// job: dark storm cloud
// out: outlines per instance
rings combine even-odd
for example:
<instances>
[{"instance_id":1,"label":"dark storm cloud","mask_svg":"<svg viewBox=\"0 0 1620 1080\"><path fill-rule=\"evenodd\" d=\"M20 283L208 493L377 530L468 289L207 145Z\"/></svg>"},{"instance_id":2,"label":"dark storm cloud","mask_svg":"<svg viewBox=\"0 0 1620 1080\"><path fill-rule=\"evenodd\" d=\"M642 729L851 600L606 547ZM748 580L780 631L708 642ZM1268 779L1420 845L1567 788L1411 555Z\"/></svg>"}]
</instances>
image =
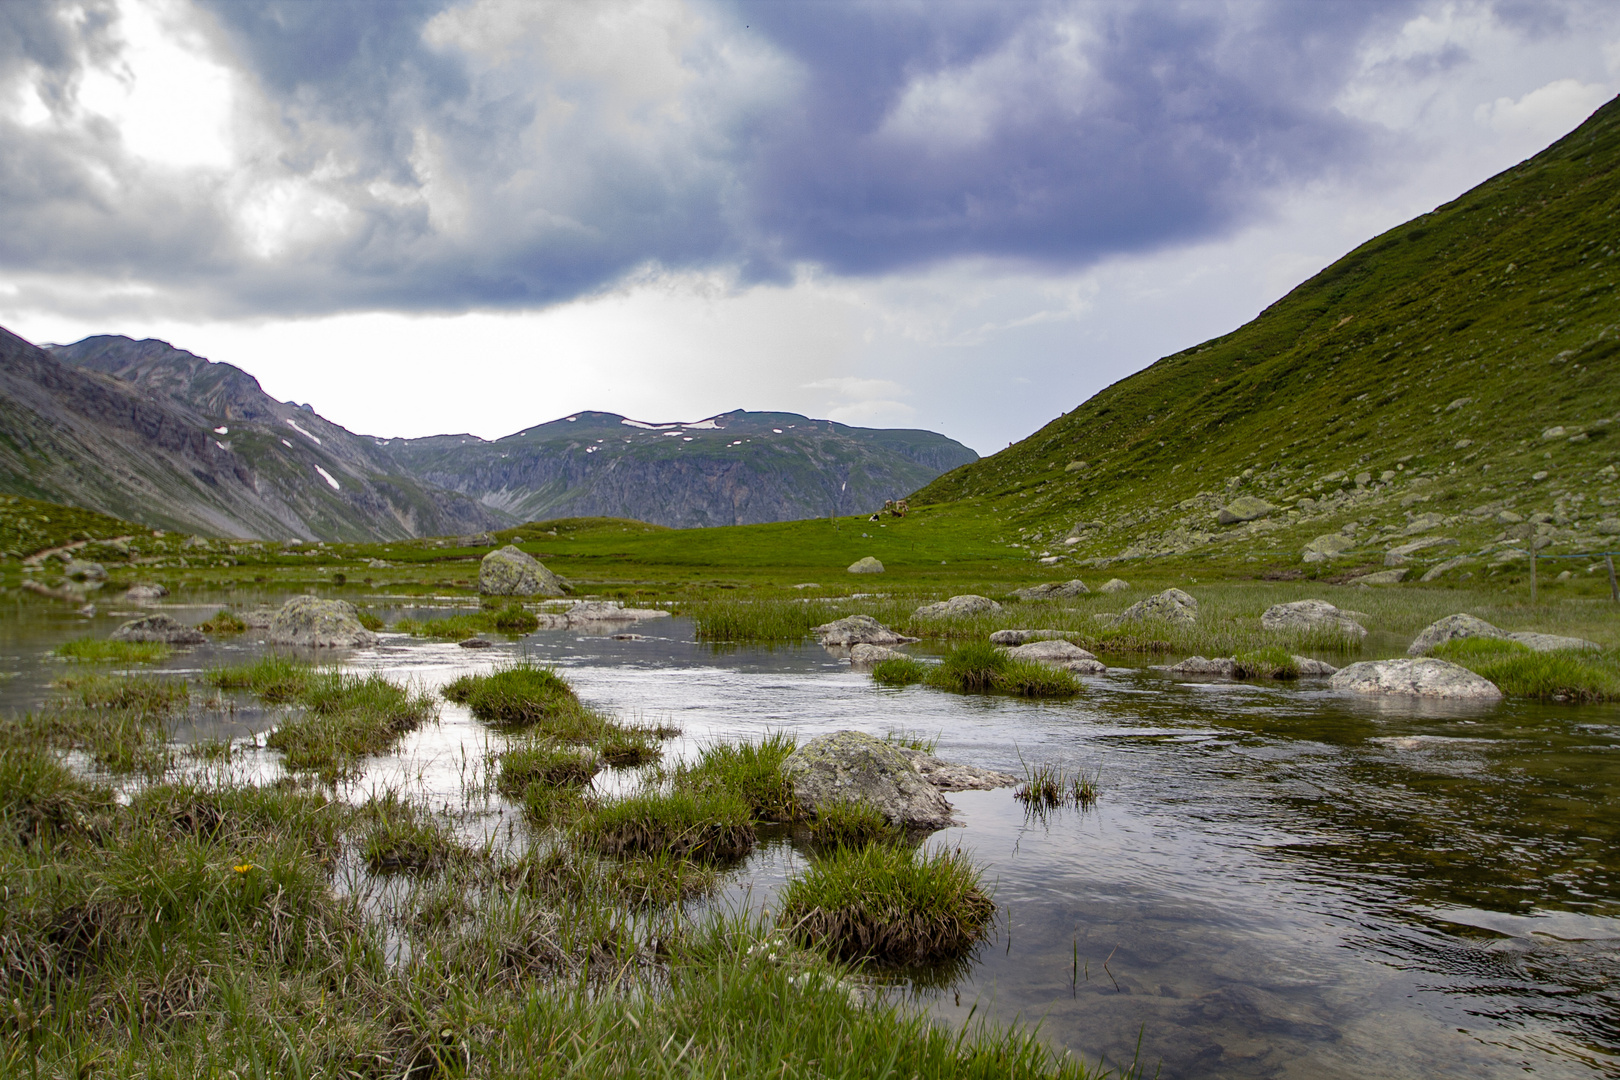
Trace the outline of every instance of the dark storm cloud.
<instances>
[{"instance_id":1,"label":"dark storm cloud","mask_svg":"<svg viewBox=\"0 0 1620 1080\"><path fill-rule=\"evenodd\" d=\"M1391 31L1415 6L1402 0L1249 4L789 3L775 1L674 10L653 0L631 13L600 4L208 2L206 30L256 95L252 122L272 132L275 148L230 175L177 174L128 155L107 123L31 127L0 119L0 265L14 273L74 274L152 286L220 312L310 313L357 308L452 309L546 304L598 290L641 268L736 268L745 279L780 278L807 261L844 274L875 274L974 255L1062 268L1217 234L1255 218L1280 187L1356 167L1368 150L1365 132L1332 107L1369 36ZM105 59L113 17L97 6L75 22L48 5L0 4L0 75L30 78L45 102L67 109L78 72ZM306 201L277 225L290 239L255 244L243 226L277 182Z\"/></svg>"}]
</instances>

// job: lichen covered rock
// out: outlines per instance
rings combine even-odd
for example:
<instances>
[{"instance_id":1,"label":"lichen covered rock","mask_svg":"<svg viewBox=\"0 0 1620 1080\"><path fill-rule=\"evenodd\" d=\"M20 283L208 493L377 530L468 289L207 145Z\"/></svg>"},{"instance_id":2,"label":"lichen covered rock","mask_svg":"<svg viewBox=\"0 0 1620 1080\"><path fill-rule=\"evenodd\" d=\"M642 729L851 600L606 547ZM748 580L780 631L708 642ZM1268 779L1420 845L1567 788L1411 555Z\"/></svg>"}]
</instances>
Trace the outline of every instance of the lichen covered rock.
<instances>
[{"instance_id":1,"label":"lichen covered rock","mask_svg":"<svg viewBox=\"0 0 1620 1080\"><path fill-rule=\"evenodd\" d=\"M1004 629L992 633L989 638L992 644L1011 647L1022 645L1028 642L1065 639L1066 635L1064 631L1049 629Z\"/></svg>"},{"instance_id":2,"label":"lichen covered rock","mask_svg":"<svg viewBox=\"0 0 1620 1080\"><path fill-rule=\"evenodd\" d=\"M1072 579L1064 582L1048 582L1014 590L1012 595L1022 600L1041 600L1073 598L1091 592L1080 579Z\"/></svg>"},{"instance_id":3,"label":"lichen covered rock","mask_svg":"<svg viewBox=\"0 0 1620 1080\"><path fill-rule=\"evenodd\" d=\"M1057 666L1080 660L1096 660L1095 655L1082 648L1062 639L1048 639L1023 644L1006 649L1006 655L1011 659L1044 663Z\"/></svg>"},{"instance_id":4,"label":"lichen covered rock","mask_svg":"<svg viewBox=\"0 0 1620 1080\"><path fill-rule=\"evenodd\" d=\"M562 597L566 594L559 579L536 559L511 544L484 555L479 568L479 590L482 595Z\"/></svg>"},{"instance_id":5,"label":"lichen covered rock","mask_svg":"<svg viewBox=\"0 0 1620 1080\"><path fill-rule=\"evenodd\" d=\"M858 644L887 645L901 644L917 640L900 634L884 626L871 616L863 615L852 615L814 628L813 632L824 646L852 646Z\"/></svg>"},{"instance_id":6,"label":"lichen covered rock","mask_svg":"<svg viewBox=\"0 0 1620 1080\"><path fill-rule=\"evenodd\" d=\"M791 781L798 804L813 814L823 807L840 802L859 801L875 807L892 824L909 828L938 829L951 824L951 808L939 791L918 771L905 751L870 735L853 731L841 731L812 739L792 753L782 764L783 773Z\"/></svg>"},{"instance_id":7,"label":"lichen covered rock","mask_svg":"<svg viewBox=\"0 0 1620 1080\"><path fill-rule=\"evenodd\" d=\"M867 556L858 560L847 568L847 572L857 574L884 573L884 566L879 560L872 556Z\"/></svg>"},{"instance_id":8,"label":"lichen covered rock","mask_svg":"<svg viewBox=\"0 0 1620 1080\"><path fill-rule=\"evenodd\" d=\"M1237 498L1221 508L1217 515L1217 522L1222 525L1229 525L1262 519L1275 511L1276 507L1262 499L1246 495Z\"/></svg>"},{"instance_id":9,"label":"lichen covered rock","mask_svg":"<svg viewBox=\"0 0 1620 1080\"><path fill-rule=\"evenodd\" d=\"M1117 617L1119 622L1146 619L1160 619L1170 621L1192 622L1196 619L1198 603L1194 597L1179 589L1171 588L1143 600L1128 608Z\"/></svg>"},{"instance_id":10,"label":"lichen covered rock","mask_svg":"<svg viewBox=\"0 0 1620 1080\"><path fill-rule=\"evenodd\" d=\"M858 643L850 648L850 661L853 668L868 669L885 660L906 658L908 654L880 645Z\"/></svg>"},{"instance_id":11,"label":"lichen covered rock","mask_svg":"<svg viewBox=\"0 0 1620 1080\"><path fill-rule=\"evenodd\" d=\"M971 594L952 596L946 600L922 606L915 610L913 617L919 619L934 619L972 615L1001 610L1001 604L982 596Z\"/></svg>"},{"instance_id":12,"label":"lichen covered rock","mask_svg":"<svg viewBox=\"0 0 1620 1080\"><path fill-rule=\"evenodd\" d=\"M1333 690L1363 694L1397 695L1486 702L1499 700L1503 695L1499 688L1481 676L1459 665L1435 658L1424 657L1359 662L1343 668L1332 677L1331 686Z\"/></svg>"},{"instance_id":13,"label":"lichen covered rock","mask_svg":"<svg viewBox=\"0 0 1620 1080\"><path fill-rule=\"evenodd\" d=\"M270 643L319 648L360 648L377 644L377 635L365 629L359 621L355 607L346 601L326 599L306 595L289 599L271 620L267 636Z\"/></svg>"},{"instance_id":14,"label":"lichen covered rock","mask_svg":"<svg viewBox=\"0 0 1620 1080\"><path fill-rule=\"evenodd\" d=\"M200 644L208 640L201 631L181 623L166 614L156 613L125 622L110 635L112 640L130 642L151 642L178 645Z\"/></svg>"},{"instance_id":15,"label":"lichen covered rock","mask_svg":"<svg viewBox=\"0 0 1620 1080\"><path fill-rule=\"evenodd\" d=\"M1435 621L1423 630L1411 643L1407 651L1409 656L1422 656L1442 644L1452 640L1466 638L1507 639L1507 633L1482 619L1466 613L1458 613Z\"/></svg>"},{"instance_id":16,"label":"lichen covered rock","mask_svg":"<svg viewBox=\"0 0 1620 1080\"><path fill-rule=\"evenodd\" d=\"M1368 630L1350 615L1325 600L1309 599L1273 605L1261 615L1261 624L1264 629L1272 631L1310 631L1323 630L1336 632L1359 639L1366 637Z\"/></svg>"}]
</instances>

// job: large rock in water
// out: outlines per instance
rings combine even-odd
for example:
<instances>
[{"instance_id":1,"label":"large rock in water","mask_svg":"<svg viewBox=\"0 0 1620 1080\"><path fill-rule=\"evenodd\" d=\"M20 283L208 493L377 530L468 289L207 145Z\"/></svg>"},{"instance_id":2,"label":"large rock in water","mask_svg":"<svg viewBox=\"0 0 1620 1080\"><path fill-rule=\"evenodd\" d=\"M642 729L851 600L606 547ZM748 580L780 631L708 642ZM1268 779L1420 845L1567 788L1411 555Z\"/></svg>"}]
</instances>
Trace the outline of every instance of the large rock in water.
<instances>
[{"instance_id":1,"label":"large rock in water","mask_svg":"<svg viewBox=\"0 0 1620 1080\"><path fill-rule=\"evenodd\" d=\"M951 808L939 791L916 769L905 751L870 735L853 731L841 731L818 737L801 746L782 763L783 774L791 781L798 804L815 814L820 808L842 801L866 802L880 811L891 824L904 827L937 829L951 825Z\"/></svg>"},{"instance_id":2,"label":"large rock in water","mask_svg":"<svg viewBox=\"0 0 1620 1080\"><path fill-rule=\"evenodd\" d=\"M1345 667L1332 676L1330 684L1333 690L1363 694L1399 695L1460 700L1495 701L1502 698L1502 692L1492 683L1464 667L1440 659L1424 658L1358 662Z\"/></svg>"},{"instance_id":3,"label":"large rock in water","mask_svg":"<svg viewBox=\"0 0 1620 1080\"><path fill-rule=\"evenodd\" d=\"M852 646L857 644L890 645L907 643L918 639L902 635L884 626L871 616L863 615L853 615L815 627L812 631L824 646Z\"/></svg>"},{"instance_id":4,"label":"large rock in water","mask_svg":"<svg viewBox=\"0 0 1620 1080\"><path fill-rule=\"evenodd\" d=\"M1020 645L1006 649L1006 656L1015 660L1034 662L1068 670L1077 674L1097 675L1106 672L1106 666L1091 653L1065 640L1049 639Z\"/></svg>"},{"instance_id":5,"label":"large rock in water","mask_svg":"<svg viewBox=\"0 0 1620 1080\"><path fill-rule=\"evenodd\" d=\"M885 573L883 564L873 556L867 556L858 560L847 568L847 572L859 574L878 573Z\"/></svg>"},{"instance_id":6,"label":"large rock in water","mask_svg":"<svg viewBox=\"0 0 1620 1080\"><path fill-rule=\"evenodd\" d=\"M1118 622L1145 619L1161 619L1171 621L1194 622L1196 617L1199 602L1181 589L1171 588L1141 601L1128 608L1117 617Z\"/></svg>"},{"instance_id":7,"label":"large rock in water","mask_svg":"<svg viewBox=\"0 0 1620 1080\"><path fill-rule=\"evenodd\" d=\"M208 640L201 631L181 623L166 614L159 613L127 621L111 634L111 640L131 642L150 642L181 645L199 644Z\"/></svg>"},{"instance_id":8,"label":"large rock in water","mask_svg":"<svg viewBox=\"0 0 1620 1080\"><path fill-rule=\"evenodd\" d=\"M886 660L909 658L908 654L880 645L859 643L850 648L850 660L852 668L869 669Z\"/></svg>"},{"instance_id":9,"label":"large rock in water","mask_svg":"<svg viewBox=\"0 0 1620 1080\"><path fill-rule=\"evenodd\" d=\"M952 596L946 600L922 606L915 610L913 617L919 619L935 619L960 616L966 616L1003 610L1000 604L983 596L971 594Z\"/></svg>"},{"instance_id":10,"label":"large rock in water","mask_svg":"<svg viewBox=\"0 0 1620 1080\"><path fill-rule=\"evenodd\" d=\"M1065 599L1079 596L1090 591L1080 579L1072 579L1064 582L1048 582L1014 590L1012 595L1022 600Z\"/></svg>"},{"instance_id":11,"label":"large rock in water","mask_svg":"<svg viewBox=\"0 0 1620 1080\"><path fill-rule=\"evenodd\" d=\"M562 597L566 594L559 580L536 559L511 544L489 553L482 559L479 571L479 590L482 595Z\"/></svg>"},{"instance_id":12,"label":"large rock in water","mask_svg":"<svg viewBox=\"0 0 1620 1080\"><path fill-rule=\"evenodd\" d=\"M1359 639L1367 635L1368 631L1350 615L1325 600L1308 599L1274 605L1261 614L1261 622L1263 629L1275 631L1307 631L1324 630L1336 632Z\"/></svg>"},{"instance_id":13,"label":"large rock in water","mask_svg":"<svg viewBox=\"0 0 1620 1080\"><path fill-rule=\"evenodd\" d=\"M324 599L306 595L289 599L271 620L267 636L270 643L321 648L351 648L370 647L377 643L377 636L363 627L358 620L355 606L347 601Z\"/></svg>"},{"instance_id":14,"label":"large rock in water","mask_svg":"<svg viewBox=\"0 0 1620 1080\"><path fill-rule=\"evenodd\" d=\"M1276 509L1273 505L1257 497L1244 495L1237 498L1219 510L1217 520L1220 525L1227 525L1241 523L1260 519L1266 517Z\"/></svg>"}]
</instances>

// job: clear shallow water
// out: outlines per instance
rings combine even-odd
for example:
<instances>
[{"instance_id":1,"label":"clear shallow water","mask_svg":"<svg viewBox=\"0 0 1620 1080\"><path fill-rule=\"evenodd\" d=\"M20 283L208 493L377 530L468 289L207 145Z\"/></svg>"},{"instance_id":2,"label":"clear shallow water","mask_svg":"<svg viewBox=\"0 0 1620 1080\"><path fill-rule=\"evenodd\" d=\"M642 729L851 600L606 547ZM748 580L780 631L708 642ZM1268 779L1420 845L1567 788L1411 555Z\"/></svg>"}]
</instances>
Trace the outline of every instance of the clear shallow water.
<instances>
[{"instance_id":1,"label":"clear shallow water","mask_svg":"<svg viewBox=\"0 0 1620 1080\"><path fill-rule=\"evenodd\" d=\"M391 636L347 662L431 687L525 651L562 669L586 700L629 717L681 726L666 753L687 756L706 741L788 730L804 737L841 728L938 734L940 757L1019 773L1023 760L1099 770L1103 794L1096 808L1029 819L1008 790L950 794L962 824L929 841L970 850L986 869L1002 913L997 933L950 986L913 990L924 1005L955 1021L976 1015L1041 1023L1042 1036L1089 1059L1140 1060L1166 1077L1620 1076L1620 857L1615 844L1620 785L1620 708L1510 705L1467 709L1339 698L1318 685L1190 684L1136 669L1090 679L1080 700L1057 704L879 688L821 648L715 650L692 642L689 623L665 619L633 627L646 641L547 631L483 652ZM398 755L379 760L354 792L399 785L462 807L464 783L477 780L487 736L462 708L446 703L439 724L410 735ZM64 666L40 657L61 640L116 625L33 610L0 624L0 670L21 673L0 683L0 708L33 708ZM788 843L768 843L732 877L726 900L763 905L801 860ZM208 713L176 736L250 737L274 724L274 712ZM255 645L205 645L164 665L178 672L248 657ZM510 819L497 799L469 827L491 832ZM249 750L239 767L270 774L276 755Z\"/></svg>"}]
</instances>

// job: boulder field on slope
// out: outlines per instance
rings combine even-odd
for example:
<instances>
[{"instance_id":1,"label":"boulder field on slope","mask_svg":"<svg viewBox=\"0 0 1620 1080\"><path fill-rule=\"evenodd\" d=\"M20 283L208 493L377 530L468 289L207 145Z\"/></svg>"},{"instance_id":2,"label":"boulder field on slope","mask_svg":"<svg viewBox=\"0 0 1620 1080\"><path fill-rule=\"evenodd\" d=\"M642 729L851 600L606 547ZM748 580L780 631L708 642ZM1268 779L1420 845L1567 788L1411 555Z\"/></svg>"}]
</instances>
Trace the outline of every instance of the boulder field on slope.
<instances>
[{"instance_id":1,"label":"boulder field on slope","mask_svg":"<svg viewBox=\"0 0 1620 1080\"><path fill-rule=\"evenodd\" d=\"M1541 652L1561 650L1596 650L1602 648L1598 644L1585 639L1527 631L1513 632L1504 631L1478 617L1465 613L1458 613L1435 621L1418 634L1408 648L1409 656L1422 656L1448 641L1470 638L1479 638L1517 642L1534 651Z\"/></svg>"},{"instance_id":2,"label":"boulder field on slope","mask_svg":"<svg viewBox=\"0 0 1620 1080\"><path fill-rule=\"evenodd\" d=\"M1359 662L1345 667L1333 676L1330 685L1336 691L1363 694L1398 695L1428 698L1490 702L1500 700L1504 695L1494 684L1464 667L1440 659L1423 657Z\"/></svg>"}]
</instances>

